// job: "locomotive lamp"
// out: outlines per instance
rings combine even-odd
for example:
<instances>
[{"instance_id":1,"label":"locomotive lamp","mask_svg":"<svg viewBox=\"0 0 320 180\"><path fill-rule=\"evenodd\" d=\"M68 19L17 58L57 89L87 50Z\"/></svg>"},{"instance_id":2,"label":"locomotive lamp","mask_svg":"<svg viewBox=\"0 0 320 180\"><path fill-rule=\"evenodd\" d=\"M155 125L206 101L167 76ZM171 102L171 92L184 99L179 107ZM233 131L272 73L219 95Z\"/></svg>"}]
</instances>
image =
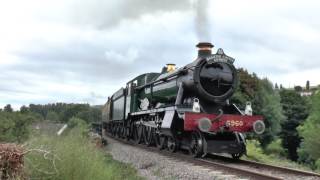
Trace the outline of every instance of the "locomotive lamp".
<instances>
[{"instance_id":1,"label":"locomotive lamp","mask_svg":"<svg viewBox=\"0 0 320 180\"><path fill-rule=\"evenodd\" d=\"M252 107L251 102L247 101L249 102L246 102L246 105L244 114L250 116L252 116Z\"/></svg>"},{"instance_id":2,"label":"locomotive lamp","mask_svg":"<svg viewBox=\"0 0 320 180\"><path fill-rule=\"evenodd\" d=\"M258 120L254 122L253 125L253 129L256 134L262 134L265 130L265 125L263 121L262 120Z\"/></svg>"},{"instance_id":3,"label":"locomotive lamp","mask_svg":"<svg viewBox=\"0 0 320 180\"><path fill-rule=\"evenodd\" d=\"M193 112L200 113L200 108L199 99L198 98L194 98L193 107Z\"/></svg>"},{"instance_id":4,"label":"locomotive lamp","mask_svg":"<svg viewBox=\"0 0 320 180\"><path fill-rule=\"evenodd\" d=\"M211 120L205 117L200 119L199 119L198 123L198 127L200 131L205 132L209 132L210 128L212 127L212 123Z\"/></svg>"}]
</instances>

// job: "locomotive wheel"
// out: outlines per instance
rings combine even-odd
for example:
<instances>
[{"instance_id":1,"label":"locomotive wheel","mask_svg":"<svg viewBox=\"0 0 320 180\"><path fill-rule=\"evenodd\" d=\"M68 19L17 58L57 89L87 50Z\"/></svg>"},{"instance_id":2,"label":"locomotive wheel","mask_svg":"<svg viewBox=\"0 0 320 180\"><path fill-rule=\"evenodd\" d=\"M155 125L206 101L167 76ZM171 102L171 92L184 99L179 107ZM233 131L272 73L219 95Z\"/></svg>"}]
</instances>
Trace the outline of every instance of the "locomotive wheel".
<instances>
[{"instance_id":1,"label":"locomotive wheel","mask_svg":"<svg viewBox=\"0 0 320 180\"><path fill-rule=\"evenodd\" d=\"M131 138L134 142L135 138L135 132L136 132L135 128L135 124L133 123L131 123L130 126L130 140Z\"/></svg>"},{"instance_id":2,"label":"locomotive wheel","mask_svg":"<svg viewBox=\"0 0 320 180\"><path fill-rule=\"evenodd\" d=\"M236 154L231 154L233 159L236 160L240 159L241 155L240 153L234 153Z\"/></svg>"},{"instance_id":3,"label":"locomotive wheel","mask_svg":"<svg viewBox=\"0 0 320 180\"><path fill-rule=\"evenodd\" d=\"M121 133L121 137L123 140L126 136L126 128L125 127L121 125L121 131L120 135Z\"/></svg>"},{"instance_id":4,"label":"locomotive wheel","mask_svg":"<svg viewBox=\"0 0 320 180\"><path fill-rule=\"evenodd\" d=\"M117 130L117 126L114 124L112 128L112 134L115 138Z\"/></svg>"},{"instance_id":5,"label":"locomotive wheel","mask_svg":"<svg viewBox=\"0 0 320 180\"><path fill-rule=\"evenodd\" d=\"M115 136L114 135L113 125L110 125L110 132L111 136Z\"/></svg>"},{"instance_id":6,"label":"locomotive wheel","mask_svg":"<svg viewBox=\"0 0 320 180\"><path fill-rule=\"evenodd\" d=\"M133 140L137 145L138 143L137 144L138 136L137 125L133 125L132 130L132 136Z\"/></svg>"},{"instance_id":7,"label":"locomotive wheel","mask_svg":"<svg viewBox=\"0 0 320 180\"><path fill-rule=\"evenodd\" d=\"M134 129L135 129L134 132L134 140L136 144L138 144L142 143L143 139L142 141L143 137L143 126L141 125L136 125Z\"/></svg>"},{"instance_id":8,"label":"locomotive wheel","mask_svg":"<svg viewBox=\"0 0 320 180\"><path fill-rule=\"evenodd\" d=\"M201 133L197 131L193 132L192 131L191 137L190 150L189 148L190 154L194 157L200 157L203 153L203 142Z\"/></svg>"},{"instance_id":9,"label":"locomotive wheel","mask_svg":"<svg viewBox=\"0 0 320 180\"><path fill-rule=\"evenodd\" d=\"M160 134L156 133L155 135L155 139L156 145L159 150L162 150L166 147L167 139L166 137Z\"/></svg>"},{"instance_id":10,"label":"locomotive wheel","mask_svg":"<svg viewBox=\"0 0 320 180\"><path fill-rule=\"evenodd\" d=\"M128 142L130 139L130 127L124 127L124 137Z\"/></svg>"},{"instance_id":11,"label":"locomotive wheel","mask_svg":"<svg viewBox=\"0 0 320 180\"><path fill-rule=\"evenodd\" d=\"M127 127L125 129L125 137L127 141L129 141L131 137L131 132L130 134L131 130L131 126Z\"/></svg>"},{"instance_id":12,"label":"locomotive wheel","mask_svg":"<svg viewBox=\"0 0 320 180\"><path fill-rule=\"evenodd\" d=\"M173 153L176 152L177 148L177 143L176 139L172 137L168 137L167 142L167 147L169 151Z\"/></svg>"},{"instance_id":13,"label":"locomotive wheel","mask_svg":"<svg viewBox=\"0 0 320 180\"><path fill-rule=\"evenodd\" d=\"M117 123L115 126L115 137L119 137L119 128Z\"/></svg>"},{"instance_id":14,"label":"locomotive wheel","mask_svg":"<svg viewBox=\"0 0 320 180\"><path fill-rule=\"evenodd\" d=\"M154 132L152 127L147 127L146 125L144 133L144 141L147 146L151 146L153 142L153 138Z\"/></svg>"},{"instance_id":15,"label":"locomotive wheel","mask_svg":"<svg viewBox=\"0 0 320 180\"><path fill-rule=\"evenodd\" d=\"M123 129L121 125L119 123L117 130L118 128L117 133L117 137L122 139L123 131Z\"/></svg>"},{"instance_id":16,"label":"locomotive wheel","mask_svg":"<svg viewBox=\"0 0 320 180\"><path fill-rule=\"evenodd\" d=\"M117 134L117 137L120 138L121 138L122 134L121 133L121 127L118 123L117 128L117 132L116 130Z\"/></svg>"},{"instance_id":17,"label":"locomotive wheel","mask_svg":"<svg viewBox=\"0 0 320 180\"><path fill-rule=\"evenodd\" d=\"M126 139L127 128L125 126L121 126L122 131L121 134L122 138L121 136L122 139Z\"/></svg>"}]
</instances>

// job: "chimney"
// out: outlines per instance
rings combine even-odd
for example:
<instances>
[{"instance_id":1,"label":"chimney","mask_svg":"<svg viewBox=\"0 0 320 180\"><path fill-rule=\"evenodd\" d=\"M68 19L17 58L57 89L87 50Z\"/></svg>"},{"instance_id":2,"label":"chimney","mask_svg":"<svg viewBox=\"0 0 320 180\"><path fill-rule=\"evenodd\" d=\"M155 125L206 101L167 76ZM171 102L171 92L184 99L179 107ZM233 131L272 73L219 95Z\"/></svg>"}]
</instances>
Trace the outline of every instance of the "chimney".
<instances>
[{"instance_id":1,"label":"chimney","mask_svg":"<svg viewBox=\"0 0 320 180\"><path fill-rule=\"evenodd\" d=\"M199 42L196 46L198 49L198 58L201 58L206 57L212 54L212 51L211 51L214 46L211 43L207 42Z\"/></svg>"}]
</instances>

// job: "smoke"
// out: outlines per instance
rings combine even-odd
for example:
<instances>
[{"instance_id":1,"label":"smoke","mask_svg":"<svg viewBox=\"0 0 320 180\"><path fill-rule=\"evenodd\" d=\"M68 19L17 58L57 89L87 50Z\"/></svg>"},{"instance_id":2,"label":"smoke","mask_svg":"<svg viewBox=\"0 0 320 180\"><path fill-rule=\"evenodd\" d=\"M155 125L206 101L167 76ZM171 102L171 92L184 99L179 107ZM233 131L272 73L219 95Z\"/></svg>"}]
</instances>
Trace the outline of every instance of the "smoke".
<instances>
[{"instance_id":1,"label":"smoke","mask_svg":"<svg viewBox=\"0 0 320 180\"><path fill-rule=\"evenodd\" d=\"M209 1L207 0L196 0L192 3L194 4L195 14L195 28L197 35L199 41L205 41L210 42L211 38L210 34L209 11L208 13Z\"/></svg>"},{"instance_id":2,"label":"smoke","mask_svg":"<svg viewBox=\"0 0 320 180\"><path fill-rule=\"evenodd\" d=\"M194 13L194 21L195 31L199 41L210 41L211 39L210 33L209 14L208 10L209 6L209 0L163 0L159 1L143 0L114 0L110 1L100 0L66 0L70 2L69 4L68 13L72 13L66 17L71 17L70 21L76 24L93 26L94 28L103 29L107 29L117 25L122 22L129 21L133 21L140 18L144 15L166 12L185 12L189 11Z\"/></svg>"},{"instance_id":3,"label":"smoke","mask_svg":"<svg viewBox=\"0 0 320 180\"><path fill-rule=\"evenodd\" d=\"M101 29L109 28L122 22L123 21L134 20L139 18L144 15L148 14L152 14L160 12L185 11L191 9L190 2L185 0L163 0L159 1L143 0L118 0L114 1L96 0L89 0L91 1L83 0L77 0L71 2L70 6L72 6L73 11L71 12L72 16L72 21L78 24L86 24L91 25L97 27Z\"/></svg>"}]
</instances>

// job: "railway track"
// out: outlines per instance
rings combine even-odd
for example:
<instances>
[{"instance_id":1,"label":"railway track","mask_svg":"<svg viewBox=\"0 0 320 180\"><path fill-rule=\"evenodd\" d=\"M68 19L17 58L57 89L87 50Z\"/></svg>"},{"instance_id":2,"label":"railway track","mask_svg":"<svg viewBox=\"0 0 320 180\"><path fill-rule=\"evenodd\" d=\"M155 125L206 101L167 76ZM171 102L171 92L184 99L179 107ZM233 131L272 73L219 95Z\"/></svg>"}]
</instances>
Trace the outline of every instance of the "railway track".
<instances>
[{"instance_id":1,"label":"railway track","mask_svg":"<svg viewBox=\"0 0 320 180\"><path fill-rule=\"evenodd\" d=\"M247 160L243 160L241 159L237 161L235 161L232 159L227 157L214 155L210 154L208 158L214 159L217 161L221 161L225 163L234 164L238 166L248 166L256 171L260 171L266 169L267 169L270 171L280 171L285 174L294 175L298 177L301 176L301 178L304 177L314 177L314 179L320 179L320 174L308 171L301 170L285 167L274 165L267 164L253 161Z\"/></svg>"},{"instance_id":2,"label":"railway track","mask_svg":"<svg viewBox=\"0 0 320 180\"><path fill-rule=\"evenodd\" d=\"M161 151L154 147L149 147L142 144L138 144L138 145L131 141L127 141L123 139L115 138L110 136L108 137L112 139L124 144L137 147L144 150L151 152L155 152L168 157L175 159L175 160L187 162L213 171L221 171L225 174L235 175L241 179L245 179L270 180L298 179L309 180L320 180L320 174L289 168L260 163L258 162L244 160L240 160L236 161L230 158L214 155L209 155L203 158L193 158L184 152L178 153L172 153L165 150L161 150Z\"/></svg>"}]
</instances>

